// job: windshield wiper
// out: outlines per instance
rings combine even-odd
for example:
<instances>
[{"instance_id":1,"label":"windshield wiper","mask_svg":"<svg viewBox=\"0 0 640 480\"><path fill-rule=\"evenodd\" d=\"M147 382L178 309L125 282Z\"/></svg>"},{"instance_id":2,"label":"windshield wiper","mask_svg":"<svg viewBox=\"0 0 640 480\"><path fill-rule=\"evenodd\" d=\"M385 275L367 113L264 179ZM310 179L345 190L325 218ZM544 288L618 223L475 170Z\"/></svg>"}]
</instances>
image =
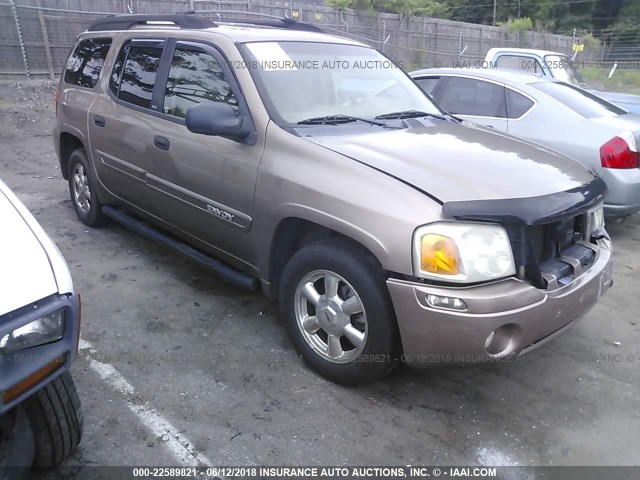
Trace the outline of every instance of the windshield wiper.
<instances>
[{"instance_id":1,"label":"windshield wiper","mask_svg":"<svg viewBox=\"0 0 640 480\"><path fill-rule=\"evenodd\" d=\"M351 116L339 114L335 115L330 115L324 116L314 117L299 121L298 124L303 125L335 125L356 122L358 121L367 123L371 125L381 126L385 127L387 125L382 122L377 122L373 120Z\"/></svg>"},{"instance_id":2,"label":"windshield wiper","mask_svg":"<svg viewBox=\"0 0 640 480\"><path fill-rule=\"evenodd\" d=\"M429 117L438 119L446 121L449 121L449 119L443 116L431 113L421 111L413 110L405 110L407 111L402 111L379 115L374 118L381 120L390 119L401 119L423 117Z\"/></svg>"}]
</instances>

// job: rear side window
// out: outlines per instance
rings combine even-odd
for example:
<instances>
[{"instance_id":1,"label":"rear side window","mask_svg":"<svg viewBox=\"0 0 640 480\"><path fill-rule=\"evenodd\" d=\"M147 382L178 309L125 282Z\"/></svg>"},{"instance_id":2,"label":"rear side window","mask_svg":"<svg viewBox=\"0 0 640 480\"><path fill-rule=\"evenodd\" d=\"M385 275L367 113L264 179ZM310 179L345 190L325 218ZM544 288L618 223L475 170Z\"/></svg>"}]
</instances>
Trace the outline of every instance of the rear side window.
<instances>
[{"instance_id":1,"label":"rear side window","mask_svg":"<svg viewBox=\"0 0 640 480\"><path fill-rule=\"evenodd\" d=\"M531 84L531 86L543 92L571 109L580 115L586 118L590 118L611 117L627 113L626 111L586 91L582 89L565 83L555 82L543 82Z\"/></svg>"},{"instance_id":2,"label":"rear side window","mask_svg":"<svg viewBox=\"0 0 640 480\"><path fill-rule=\"evenodd\" d=\"M504 118L506 117L505 98L505 90L503 86L485 81L468 78L454 77L450 77L443 86L439 88L438 95L436 100L445 111L452 114Z\"/></svg>"},{"instance_id":3,"label":"rear side window","mask_svg":"<svg viewBox=\"0 0 640 480\"><path fill-rule=\"evenodd\" d=\"M162 45L152 45L146 44L138 45L134 43L128 47L128 53L122 70L121 79L118 91L118 98L126 102L145 108L150 108L158 69L163 49Z\"/></svg>"},{"instance_id":4,"label":"rear side window","mask_svg":"<svg viewBox=\"0 0 640 480\"><path fill-rule=\"evenodd\" d=\"M512 119L516 119L521 117L533 107L534 102L525 96L508 88L507 89L507 102L508 118Z\"/></svg>"},{"instance_id":5,"label":"rear side window","mask_svg":"<svg viewBox=\"0 0 640 480\"><path fill-rule=\"evenodd\" d=\"M112 42L112 38L93 38L82 40L78 45L68 61L64 76L65 83L88 88L93 88L96 84L100 75L104 62Z\"/></svg>"},{"instance_id":6,"label":"rear side window","mask_svg":"<svg viewBox=\"0 0 640 480\"><path fill-rule=\"evenodd\" d=\"M501 68L519 70L539 74L543 73L542 67L539 61L531 57L511 55L501 55L496 61L496 67Z\"/></svg>"},{"instance_id":7,"label":"rear side window","mask_svg":"<svg viewBox=\"0 0 640 480\"><path fill-rule=\"evenodd\" d=\"M193 106L201 103L218 102L229 103L237 112L238 106L238 101L233 92L231 86L225 78L223 70L218 62L211 54L195 49L188 49L177 46L172 60L165 93L163 112L178 117L184 118L188 109Z\"/></svg>"}]
</instances>

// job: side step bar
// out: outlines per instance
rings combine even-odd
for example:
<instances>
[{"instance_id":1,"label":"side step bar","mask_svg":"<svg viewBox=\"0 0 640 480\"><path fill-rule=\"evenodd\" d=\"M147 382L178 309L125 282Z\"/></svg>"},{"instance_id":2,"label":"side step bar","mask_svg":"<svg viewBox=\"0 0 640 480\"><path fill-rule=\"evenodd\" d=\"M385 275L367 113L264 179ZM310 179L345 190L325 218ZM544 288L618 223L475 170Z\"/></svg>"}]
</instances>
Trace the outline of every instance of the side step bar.
<instances>
[{"instance_id":1,"label":"side step bar","mask_svg":"<svg viewBox=\"0 0 640 480\"><path fill-rule=\"evenodd\" d=\"M257 279L231 267L218 260L198 251L186 243L181 242L154 228L145 222L136 219L124 212L111 206L104 206L102 210L103 213L117 222L150 240L161 244L184 255L212 272L226 282L236 287L249 291L256 291L258 283Z\"/></svg>"}]
</instances>

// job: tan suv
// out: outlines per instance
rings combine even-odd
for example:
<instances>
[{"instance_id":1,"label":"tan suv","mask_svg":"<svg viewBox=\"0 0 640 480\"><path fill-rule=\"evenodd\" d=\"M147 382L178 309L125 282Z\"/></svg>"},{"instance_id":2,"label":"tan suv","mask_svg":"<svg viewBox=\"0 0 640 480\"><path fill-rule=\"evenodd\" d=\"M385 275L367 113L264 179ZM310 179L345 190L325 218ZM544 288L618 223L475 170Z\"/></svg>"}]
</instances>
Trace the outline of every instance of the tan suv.
<instances>
[{"instance_id":1,"label":"tan suv","mask_svg":"<svg viewBox=\"0 0 640 480\"><path fill-rule=\"evenodd\" d=\"M334 381L349 385L381 377L400 360L419 366L513 358L544 343L590 309L611 283L611 252L602 214L603 182L575 162L537 146L457 120L440 110L403 71L374 49L290 20L218 24L192 13L168 16L113 16L96 21L78 39L59 87L55 145L79 220L92 227L106 215L163 244L178 249L234 285L250 289L259 287L279 304L293 344L312 368Z\"/></svg>"}]
</instances>

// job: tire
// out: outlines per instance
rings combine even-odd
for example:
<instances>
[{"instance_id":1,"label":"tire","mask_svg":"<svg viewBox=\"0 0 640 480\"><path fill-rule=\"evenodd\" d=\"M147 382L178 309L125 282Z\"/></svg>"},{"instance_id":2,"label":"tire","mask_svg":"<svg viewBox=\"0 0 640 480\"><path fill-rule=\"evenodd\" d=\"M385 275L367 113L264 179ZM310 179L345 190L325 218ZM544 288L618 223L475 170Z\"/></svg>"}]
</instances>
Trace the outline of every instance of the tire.
<instances>
[{"instance_id":1,"label":"tire","mask_svg":"<svg viewBox=\"0 0 640 480\"><path fill-rule=\"evenodd\" d=\"M58 464L76 449L81 440L84 420L83 412L74 382L69 372L65 371L60 376L30 397L23 404L24 408L31 424L35 439L36 451L34 466L42 468L50 467Z\"/></svg>"},{"instance_id":2,"label":"tire","mask_svg":"<svg viewBox=\"0 0 640 480\"><path fill-rule=\"evenodd\" d=\"M85 149L77 149L71 155L69 161L68 179L70 196L74 210L81 222L90 227L96 227L101 225L105 222L105 218L102 212L102 204L99 202L97 194L97 182L88 162Z\"/></svg>"},{"instance_id":3,"label":"tire","mask_svg":"<svg viewBox=\"0 0 640 480\"><path fill-rule=\"evenodd\" d=\"M298 251L290 260L283 271L280 288L280 311L293 344L307 364L315 371L333 382L344 385L364 384L383 377L390 372L397 363L398 345L398 330L393 306L385 283L386 277L385 272L373 257L347 241L330 239L311 244Z\"/></svg>"}]
</instances>

